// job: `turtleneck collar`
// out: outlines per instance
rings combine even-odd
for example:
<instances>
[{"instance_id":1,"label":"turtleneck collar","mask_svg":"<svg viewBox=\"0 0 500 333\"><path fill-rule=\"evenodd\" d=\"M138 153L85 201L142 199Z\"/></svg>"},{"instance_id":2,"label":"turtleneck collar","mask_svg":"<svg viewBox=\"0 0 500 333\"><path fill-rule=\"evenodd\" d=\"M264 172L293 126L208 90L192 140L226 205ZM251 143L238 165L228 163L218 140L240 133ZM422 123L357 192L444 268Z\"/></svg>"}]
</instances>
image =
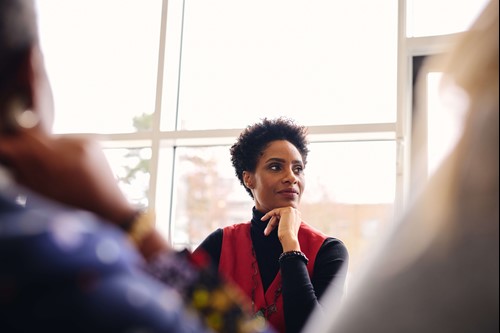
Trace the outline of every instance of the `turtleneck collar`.
<instances>
[{"instance_id":1,"label":"turtleneck collar","mask_svg":"<svg viewBox=\"0 0 500 333\"><path fill-rule=\"evenodd\" d=\"M252 228L255 228L262 231L263 232L268 223L268 221L262 221L261 219L265 214L259 211L254 207L252 209L252 221L251 219Z\"/></svg>"},{"instance_id":2,"label":"turtleneck collar","mask_svg":"<svg viewBox=\"0 0 500 333\"><path fill-rule=\"evenodd\" d=\"M268 224L269 221L261 221L261 219L265 214L259 211L254 206L252 210L251 230L250 231L252 242L260 272L264 290L267 290L278 273L279 269L278 259L282 251L281 243L278 238L277 227L267 236L264 235L264 230Z\"/></svg>"},{"instance_id":3,"label":"turtleneck collar","mask_svg":"<svg viewBox=\"0 0 500 333\"><path fill-rule=\"evenodd\" d=\"M273 230L269 236L265 236L264 234L264 230L268 224L269 220L263 221L260 219L266 214L259 211L254 207L253 206L252 213L251 227L252 233L253 235L270 239L277 238L277 228Z\"/></svg>"}]
</instances>

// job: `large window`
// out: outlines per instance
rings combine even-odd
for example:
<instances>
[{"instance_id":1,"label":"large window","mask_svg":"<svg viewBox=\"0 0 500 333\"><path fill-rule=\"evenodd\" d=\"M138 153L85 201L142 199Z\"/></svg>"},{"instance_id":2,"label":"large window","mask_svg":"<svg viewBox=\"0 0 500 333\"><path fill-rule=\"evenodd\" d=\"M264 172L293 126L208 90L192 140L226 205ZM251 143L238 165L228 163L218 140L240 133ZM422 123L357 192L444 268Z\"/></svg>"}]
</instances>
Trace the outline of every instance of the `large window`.
<instances>
[{"instance_id":1,"label":"large window","mask_svg":"<svg viewBox=\"0 0 500 333\"><path fill-rule=\"evenodd\" d=\"M228 224L246 221L250 218L252 201L238 182L231 167L228 148L244 127L265 117L287 116L310 128L311 153L306 171L307 184L301 209L305 221L346 243L351 255L350 277L354 277L359 262L392 220L393 213L403 208L409 184L409 134L411 130L411 56L445 51L450 39L430 35L453 34L465 30L485 2L473 0L450 3L445 21L438 1L434 0L425 7L423 1L365 0L338 2L329 0L305 1L289 0L240 2L229 0L199 1L171 0L39 0L38 4L42 47L54 92L56 110L55 133L92 133L99 137L118 180L130 199L140 206L149 207L157 212L157 227L177 247L193 248L212 231ZM455 17L453 27L441 27ZM438 19L432 19L426 14L435 14Z\"/></svg>"},{"instance_id":2,"label":"large window","mask_svg":"<svg viewBox=\"0 0 500 333\"><path fill-rule=\"evenodd\" d=\"M134 124L133 119L144 114L152 114L155 109L162 4L161 0L138 1L134 0L38 0L41 40L50 80L54 91L56 112L54 131L58 133L77 133L81 132L102 133L126 133L144 129L138 124Z\"/></svg>"},{"instance_id":3,"label":"large window","mask_svg":"<svg viewBox=\"0 0 500 333\"><path fill-rule=\"evenodd\" d=\"M276 1L256 0L249 2L236 2L232 0L204 1L175 1L169 1L173 7L167 19L167 47L178 48L178 52L167 53L165 73L173 75L172 83L177 84L177 89L167 90L166 100L176 101L178 113L177 123L171 122L168 116L162 123L162 129L192 130L203 129L241 128L263 117L287 115L304 124L313 125L396 122L396 94L397 4L393 1L359 1L339 3L326 0L312 2L283 0ZM181 36L173 45L168 45L169 29ZM373 11L382 11L384 19L380 20L373 17ZM367 54L367 50L382 48L385 52ZM182 16L184 21L170 20L171 16ZM367 94L366 98L358 98L360 90Z\"/></svg>"}]
</instances>

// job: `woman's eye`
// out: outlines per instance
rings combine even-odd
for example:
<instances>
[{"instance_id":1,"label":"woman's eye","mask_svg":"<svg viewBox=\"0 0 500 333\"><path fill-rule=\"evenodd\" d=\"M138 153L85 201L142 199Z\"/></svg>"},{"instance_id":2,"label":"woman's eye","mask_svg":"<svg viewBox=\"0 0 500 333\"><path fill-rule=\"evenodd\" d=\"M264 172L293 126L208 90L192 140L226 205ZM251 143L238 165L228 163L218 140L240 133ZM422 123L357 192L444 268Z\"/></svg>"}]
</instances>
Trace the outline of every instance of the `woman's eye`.
<instances>
[{"instance_id":1,"label":"woman's eye","mask_svg":"<svg viewBox=\"0 0 500 333\"><path fill-rule=\"evenodd\" d=\"M269 168L274 171L279 171L281 169L280 165L276 164L272 164L274 165L270 165Z\"/></svg>"},{"instance_id":2,"label":"woman's eye","mask_svg":"<svg viewBox=\"0 0 500 333\"><path fill-rule=\"evenodd\" d=\"M304 170L302 166L298 166L294 168L294 172L298 174L303 172L303 170Z\"/></svg>"}]
</instances>

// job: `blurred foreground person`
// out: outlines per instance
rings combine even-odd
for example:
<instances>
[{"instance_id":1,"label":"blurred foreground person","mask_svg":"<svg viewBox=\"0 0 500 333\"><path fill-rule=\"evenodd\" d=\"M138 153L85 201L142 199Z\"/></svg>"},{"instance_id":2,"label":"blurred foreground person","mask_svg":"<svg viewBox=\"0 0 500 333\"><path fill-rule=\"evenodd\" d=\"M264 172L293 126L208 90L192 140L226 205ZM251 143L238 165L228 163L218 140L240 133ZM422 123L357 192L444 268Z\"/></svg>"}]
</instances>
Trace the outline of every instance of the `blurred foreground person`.
<instances>
[{"instance_id":1,"label":"blurred foreground person","mask_svg":"<svg viewBox=\"0 0 500 333\"><path fill-rule=\"evenodd\" d=\"M381 333L443 332L466 333L493 333L499 331L499 67L499 33L498 0L490 2L476 22L446 58L442 89L452 89L466 96L463 107L466 111L463 126L463 131L455 147L416 198L380 250L367 267L357 285L353 286L337 316L322 321L316 311L303 332L310 333L358 333L362 332Z\"/></svg>"},{"instance_id":2,"label":"blurred foreground person","mask_svg":"<svg viewBox=\"0 0 500 333\"><path fill-rule=\"evenodd\" d=\"M184 333L205 332L271 332L264 320L252 317L236 290L219 279L203 256L171 250L154 227L154 220L150 213L136 210L126 199L120 190L99 145L90 139L51 136L50 132L53 109L52 96L39 45L35 8L32 0L0 0L0 332L114 332Z\"/></svg>"}]
</instances>

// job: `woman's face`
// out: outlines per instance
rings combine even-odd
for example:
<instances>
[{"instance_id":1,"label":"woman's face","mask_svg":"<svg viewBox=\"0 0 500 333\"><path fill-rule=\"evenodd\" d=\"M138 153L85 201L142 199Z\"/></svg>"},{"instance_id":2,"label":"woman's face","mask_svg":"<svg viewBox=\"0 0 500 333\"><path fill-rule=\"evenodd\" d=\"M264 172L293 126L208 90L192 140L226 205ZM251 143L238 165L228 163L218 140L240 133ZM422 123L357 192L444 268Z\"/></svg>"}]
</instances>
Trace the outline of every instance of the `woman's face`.
<instances>
[{"instance_id":1,"label":"woman's face","mask_svg":"<svg viewBox=\"0 0 500 333\"><path fill-rule=\"evenodd\" d=\"M304 169L304 164L300 153L295 146L288 141L284 140L271 141L263 152L257 163L255 172L244 171L243 175L245 184L253 193L256 209L264 213L276 208L292 206L297 209L305 186Z\"/></svg>"}]
</instances>

